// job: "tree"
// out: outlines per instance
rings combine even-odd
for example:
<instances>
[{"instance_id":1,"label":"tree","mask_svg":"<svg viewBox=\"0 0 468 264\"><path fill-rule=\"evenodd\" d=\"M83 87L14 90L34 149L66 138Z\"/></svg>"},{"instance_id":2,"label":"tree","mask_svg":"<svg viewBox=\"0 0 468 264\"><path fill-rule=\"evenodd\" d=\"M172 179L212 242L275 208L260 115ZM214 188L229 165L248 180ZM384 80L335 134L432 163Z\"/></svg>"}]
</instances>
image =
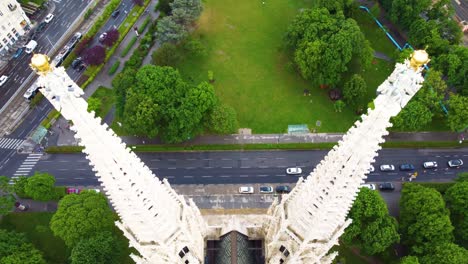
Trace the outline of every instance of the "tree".
<instances>
[{"instance_id":1,"label":"tree","mask_svg":"<svg viewBox=\"0 0 468 264\"><path fill-rule=\"evenodd\" d=\"M421 257L421 263L427 264L456 263L467 263L468 259L468 250L453 243L442 243L435 245L435 247L432 254L427 254Z\"/></svg>"},{"instance_id":2,"label":"tree","mask_svg":"<svg viewBox=\"0 0 468 264\"><path fill-rule=\"evenodd\" d=\"M427 10L431 4L431 0L393 0L391 9L390 14L391 20L397 24L401 25L405 28L409 28L409 27L414 20L419 17L422 12Z\"/></svg>"},{"instance_id":3,"label":"tree","mask_svg":"<svg viewBox=\"0 0 468 264\"><path fill-rule=\"evenodd\" d=\"M334 106L335 112L342 112L342 109L347 105L341 100L337 100L336 102L335 100Z\"/></svg>"},{"instance_id":4,"label":"tree","mask_svg":"<svg viewBox=\"0 0 468 264\"><path fill-rule=\"evenodd\" d=\"M29 198L26 193L25 189L28 181L28 178L23 176L20 177L14 180L14 184L13 187L14 191L19 197L24 198Z\"/></svg>"},{"instance_id":5,"label":"tree","mask_svg":"<svg viewBox=\"0 0 468 264\"><path fill-rule=\"evenodd\" d=\"M462 182L458 182L447 190L444 196L447 206L450 211L450 218L455 228L454 234L458 244L468 248L468 181L464 181Z\"/></svg>"},{"instance_id":6,"label":"tree","mask_svg":"<svg viewBox=\"0 0 468 264\"><path fill-rule=\"evenodd\" d=\"M345 231L342 238L345 243L359 246L365 254L372 255L383 252L390 246L395 243L399 242L399 236L397 230L397 224L395 219L389 216L387 207L383 199L378 193L367 188L361 188L355 201L354 200L353 206L348 214L348 218L354 220L351 224Z\"/></svg>"},{"instance_id":7,"label":"tree","mask_svg":"<svg viewBox=\"0 0 468 264\"><path fill-rule=\"evenodd\" d=\"M447 209L440 193L434 189L425 187L415 184L405 184L402 193L400 203L400 231L403 244L410 247L411 253L418 255L427 254L434 245L438 243L452 242L453 238L453 227L449 218L449 213Z\"/></svg>"},{"instance_id":8,"label":"tree","mask_svg":"<svg viewBox=\"0 0 468 264\"><path fill-rule=\"evenodd\" d=\"M5 264L46 264L46 262L43 258L42 254L39 250L35 249L33 245L29 243L24 243L19 247L11 254L0 259L0 263Z\"/></svg>"},{"instance_id":9,"label":"tree","mask_svg":"<svg viewBox=\"0 0 468 264\"><path fill-rule=\"evenodd\" d=\"M210 113L208 119L207 125L207 129L217 134L226 134L235 133L238 127L237 115L235 109L227 105L218 102L214 107Z\"/></svg>"},{"instance_id":10,"label":"tree","mask_svg":"<svg viewBox=\"0 0 468 264\"><path fill-rule=\"evenodd\" d=\"M115 249L116 240L110 232L102 232L90 238L82 240L76 244L76 245L72 250L70 258L72 264L99 264L116 263L116 258L118 254Z\"/></svg>"},{"instance_id":11,"label":"tree","mask_svg":"<svg viewBox=\"0 0 468 264\"><path fill-rule=\"evenodd\" d=\"M450 1L451 0L440 0L436 1L433 1L433 2L430 9L427 13L428 18L432 20L440 20L450 18L452 17L454 13L454 9Z\"/></svg>"},{"instance_id":12,"label":"tree","mask_svg":"<svg viewBox=\"0 0 468 264\"><path fill-rule=\"evenodd\" d=\"M422 103L418 101L410 101L400 112L399 114L391 119L394 127L400 129L413 131L417 131L421 129L432 121L433 114L429 108Z\"/></svg>"},{"instance_id":13,"label":"tree","mask_svg":"<svg viewBox=\"0 0 468 264\"><path fill-rule=\"evenodd\" d=\"M113 227L114 217L105 197L101 194L93 191L83 191L78 195L67 195L59 201L58 209L51 219L50 227L54 234L64 240L67 246L72 247L77 244L80 240L89 238L98 232L111 231Z\"/></svg>"},{"instance_id":14,"label":"tree","mask_svg":"<svg viewBox=\"0 0 468 264\"><path fill-rule=\"evenodd\" d=\"M468 97L465 96L455 95L452 94L448 102L449 107L448 118L448 123L452 131L460 131L464 129L468 126Z\"/></svg>"},{"instance_id":15,"label":"tree","mask_svg":"<svg viewBox=\"0 0 468 264\"><path fill-rule=\"evenodd\" d=\"M171 16L167 16L169 17L163 17L163 18L159 20L157 27L157 34L159 42L162 44L167 42L176 43L184 39L188 34L187 29L182 25L177 23L173 17Z\"/></svg>"},{"instance_id":16,"label":"tree","mask_svg":"<svg viewBox=\"0 0 468 264\"><path fill-rule=\"evenodd\" d=\"M163 43L152 55L152 60L153 64L160 66L175 66L182 58L182 57L177 48L174 44L170 43Z\"/></svg>"},{"instance_id":17,"label":"tree","mask_svg":"<svg viewBox=\"0 0 468 264\"><path fill-rule=\"evenodd\" d=\"M103 63L105 59L106 53L105 48L102 46L99 45L95 46L86 50L84 55L83 57L83 61L88 64L91 65L99 65Z\"/></svg>"},{"instance_id":18,"label":"tree","mask_svg":"<svg viewBox=\"0 0 468 264\"><path fill-rule=\"evenodd\" d=\"M294 60L303 78L307 79L314 80L319 84L328 84L332 85L338 83L343 72L347 71L348 65L353 57L358 58L363 66L369 66L373 56L373 52L368 41L365 38L355 20L349 18L345 18L341 11L332 16L326 8L312 9L307 9L299 13L290 25L286 35L286 44L290 47L294 49Z\"/></svg>"},{"instance_id":19,"label":"tree","mask_svg":"<svg viewBox=\"0 0 468 264\"><path fill-rule=\"evenodd\" d=\"M75 54L79 55L88 47L92 40L92 38L85 36L79 41L75 49L74 50Z\"/></svg>"},{"instance_id":20,"label":"tree","mask_svg":"<svg viewBox=\"0 0 468 264\"><path fill-rule=\"evenodd\" d=\"M403 258L402 259L400 263L401 264L420 264L420 262L419 262L417 257L415 256L407 256Z\"/></svg>"},{"instance_id":21,"label":"tree","mask_svg":"<svg viewBox=\"0 0 468 264\"><path fill-rule=\"evenodd\" d=\"M395 60L399 63L403 63L407 58L409 61L410 57L410 56L413 52L413 50L409 48L406 48L400 51L397 48L396 52L397 60Z\"/></svg>"},{"instance_id":22,"label":"tree","mask_svg":"<svg viewBox=\"0 0 468 264\"><path fill-rule=\"evenodd\" d=\"M48 201L53 199L56 197L55 186L55 179L51 174L45 173L35 172L35 174L29 178L25 187L25 191L28 196L35 200L42 201Z\"/></svg>"},{"instance_id":23,"label":"tree","mask_svg":"<svg viewBox=\"0 0 468 264\"><path fill-rule=\"evenodd\" d=\"M320 0L319 2L319 6L322 7L326 8L329 12L333 14L340 11L344 12L348 17L350 13L350 9L351 9L353 4L353 0L338 0L332 1L324 0Z\"/></svg>"},{"instance_id":24,"label":"tree","mask_svg":"<svg viewBox=\"0 0 468 264\"><path fill-rule=\"evenodd\" d=\"M90 112L94 111L96 114L97 115L101 107L102 102L98 98L90 97L89 97L87 101L88 105L88 112Z\"/></svg>"},{"instance_id":25,"label":"tree","mask_svg":"<svg viewBox=\"0 0 468 264\"><path fill-rule=\"evenodd\" d=\"M171 4L173 0L159 0L157 4L157 6L158 10L166 15L170 15L171 13L171 9L170 4Z\"/></svg>"},{"instance_id":26,"label":"tree","mask_svg":"<svg viewBox=\"0 0 468 264\"><path fill-rule=\"evenodd\" d=\"M423 85L420 89L415 95L413 100L418 101L428 108L431 112L435 114L442 115L443 113L441 103L443 101L447 87L446 83L442 78L442 73L436 70L431 70L426 74L425 79Z\"/></svg>"},{"instance_id":27,"label":"tree","mask_svg":"<svg viewBox=\"0 0 468 264\"><path fill-rule=\"evenodd\" d=\"M465 96L468 96L468 48L460 45L454 45L449 48L449 53L441 55L435 59L435 67L445 75L447 76L447 82L448 84L456 87L458 92Z\"/></svg>"},{"instance_id":28,"label":"tree","mask_svg":"<svg viewBox=\"0 0 468 264\"><path fill-rule=\"evenodd\" d=\"M345 101L349 104L354 106L358 106L363 104L363 101L367 92L367 86L365 81L360 75L356 74L351 77L351 79L344 85L343 92L343 96Z\"/></svg>"},{"instance_id":29,"label":"tree","mask_svg":"<svg viewBox=\"0 0 468 264\"><path fill-rule=\"evenodd\" d=\"M412 23L409 30L410 40L414 47L420 48L424 49L427 45L427 51L434 56L437 55L442 54L447 52L449 47L449 41L441 37L439 30L438 22L430 20L431 21L427 21L421 18L419 18Z\"/></svg>"},{"instance_id":30,"label":"tree","mask_svg":"<svg viewBox=\"0 0 468 264\"><path fill-rule=\"evenodd\" d=\"M12 211L13 207L14 207L15 199L12 193L13 189L10 185L9 182L9 178L5 176L0 176L0 216L8 213Z\"/></svg>"},{"instance_id":31,"label":"tree","mask_svg":"<svg viewBox=\"0 0 468 264\"><path fill-rule=\"evenodd\" d=\"M135 81L136 70L129 68L119 73L112 81L113 90L115 95L116 101L116 116L123 118L124 108L126 100L126 95L129 87L133 85Z\"/></svg>"},{"instance_id":32,"label":"tree","mask_svg":"<svg viewBox=\"0 0 468 264\"><path fill-rule=\"evenodd\" d=\"M107 33L106 37L102 40L102 43L106 46L110 47L111 46L115 44L119 38L120 34L118 30L115 28L111 28L105 33Z\"/></svg>"},{"instance_id":33,"label":"tree","mask_svg":"<svg viewBox=\"0 0 468 264\"><path fill-rule=\"evenodd\" d=\"M20 246L26 243L27 243L27 239L25 235L25 234L12 231L4 230L5 229L0 229L0 259L7 256L12 254L16 251L17 251Z\"/></svg>"},{"instance_id":34,"label":"tree","mask_svg":"<svg viewBox=\"0 0 468 264\"><path fill-rule=\"evenodd\" d=\"M185 25L189 25L198 19L202 12L203 8L201 0L174 0L170 5L172 9L172 16L175 16L179 24Z\"/></svg>"},{"instance_id":35,"label":"tree","mask_svg":"<svg viewBox=\"0 0 468 264\"><path fill-rule=\"evenodd\" d=\"M144 5L144 1L142 0L132 0L135 5L142 6Z\"/></svg>"}]
</instances>

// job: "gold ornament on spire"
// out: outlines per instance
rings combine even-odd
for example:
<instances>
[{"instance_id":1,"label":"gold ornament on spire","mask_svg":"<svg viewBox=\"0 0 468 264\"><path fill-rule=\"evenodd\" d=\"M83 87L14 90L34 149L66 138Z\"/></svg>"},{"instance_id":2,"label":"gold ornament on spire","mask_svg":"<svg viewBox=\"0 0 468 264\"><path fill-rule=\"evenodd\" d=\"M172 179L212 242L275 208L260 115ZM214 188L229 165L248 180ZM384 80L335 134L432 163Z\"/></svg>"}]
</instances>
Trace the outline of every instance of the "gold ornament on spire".
<instances>
[{"instance_id":1,"label":"gold ornament on spire","mask_svg":"<svg viewBox=\"0 0 468 264\"><path fill-rule=\"evenodd\" d=\"M52 69L50 63L49 64L50 59L47 55L41 54L34 54L31 60L30 66L34 72L35 71L37 74L41 75L45 75L50 72L52 71Z\"/></svg>"},{"instance_id":2,"label":"gold ornament on spire","mask_svg":"<svg viewBox=\"0 0 468 264\"><path fill-rule=\"evenodd\" d=\"M410 65L415 71L419 69L418 68L426 64L430 61L428 53L424 50L416 50L411 54L410 59Z\"/></svg>"}]
</instances>

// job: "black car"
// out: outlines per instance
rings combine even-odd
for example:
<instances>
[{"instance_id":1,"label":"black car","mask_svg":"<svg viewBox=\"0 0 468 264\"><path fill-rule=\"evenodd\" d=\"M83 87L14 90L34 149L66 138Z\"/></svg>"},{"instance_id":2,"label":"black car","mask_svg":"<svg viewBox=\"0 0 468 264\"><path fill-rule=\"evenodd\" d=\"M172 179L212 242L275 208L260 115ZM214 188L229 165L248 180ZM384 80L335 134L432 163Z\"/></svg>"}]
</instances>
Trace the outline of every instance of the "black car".
<instances>
[{"instance_id":1,"label":"black car","mask_svg":"<svg viewBox=\"0 0 468 264\"><path fill-rule=\"evenodd\" d=\"M84 71L82 70L86 69L87 65L83 63L81 63L76 70L79 72Z\"/></svg>"},{"instance_id":2,"label":"black car","mask_svg":"<svg viewBox=\"0 0 468 264\"><path fill-rule=\"evenodd\" d=\"M404 164L400 165L400 171L412 171L416 168L411 164Z\"/></svg>"},{"instance_id":3,"label":"black car","mask_svg":"<svg viewBox=\"0 0 468 264\"><path fill-rule=\"evenodd\" d=\"M291 189L289 186L285 185L281 185L276 187L276 192L279 193L288 193L292 190Z\"/></svg>"},{"instance_id":4,"label":"black car","mask_svg":"<svg viewBox=\"0 0 468 264\"><path fill-rule=\"evenodd\" d=\"M395 189L394 185L390 182L386 182L379 184L379 189L383 191L393 191Z\"/></svg>"},{"instance_id":5,"label":"black car","mask_svg":"<svg viewBox=\"0 0 468 264\"><path fill-rule=\"evenodd\" d=\"M41 22L38 26L36 30L36 33L39 33L43 31L47 25L47 23L45 22Z\"/></svg>"},{"instance_id":6,"label":"black car","mask_svg":"<svg viewBox=\"0 0 468 264\"><path fill-rule=\"evenodd\" d=\"M120 14L120 10L118 9L114 11L113 12L111 15L114 19L115 18Z\"/></svg>"},{"instance_id":7,"label":"black car","mask_svg":"<svg viewBox=\"0 0 468 264\"><path fill-rule=\"evenodd\" d=\"M25 48L23 47L19 47L21 48L18 48L13 56L13 59L15 59L19 57L23 54Z\"/></svg>"},{"instance_id":8,"label":"black car","mask_svg":"<svg viewBox=\"0 0 468 264\"><path fill-rule=\"evenodd\" d=\"M82 63L82 59L83 58L79 57L77 58L71 63L71 67L74 69L77 69Z\"/></svg>"},{"instance_id":9,"label":"black car","mask_svg":"<svg viewBox=\"0 0 468 264\"><path fill-rule=\"evenodd\" d=\"M27 41L28 42L31 40L37 40L38 34L38 32L37 31L33 31L31 35L29 37Z\"/></svg>"}]
</instances>

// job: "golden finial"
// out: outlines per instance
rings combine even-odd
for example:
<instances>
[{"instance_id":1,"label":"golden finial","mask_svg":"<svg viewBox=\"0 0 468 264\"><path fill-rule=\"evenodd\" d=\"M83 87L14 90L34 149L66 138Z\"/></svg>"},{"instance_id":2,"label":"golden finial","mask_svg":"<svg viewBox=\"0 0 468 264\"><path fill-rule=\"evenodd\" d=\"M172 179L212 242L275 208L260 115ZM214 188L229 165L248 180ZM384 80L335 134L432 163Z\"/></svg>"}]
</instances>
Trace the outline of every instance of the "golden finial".
<instances>
[{"instance_id":1,"label":"golden finial","mask_svg":"<svg viewBox=\"0 0 468 264\"><path fill-rule=\"evenodd\" d=\"M415 71L420 67L423 65L427 64L430 61L428 53L424 50L416 50L411 54L410 59L410 65Z\"/></svg>"},{"instance_id":2,"label":"golden finial","mask_svg":"<svg viewBox=\"0 0 468 264\"><path fill-rule=\"evenodd\" d=\"M49 61L50 60L48 56L43 54L34 54L31 60L30 66L34 72L35 71L37 74L41 75L45 75L50 72L52 71Z\"/></svg>"}]
</instances>

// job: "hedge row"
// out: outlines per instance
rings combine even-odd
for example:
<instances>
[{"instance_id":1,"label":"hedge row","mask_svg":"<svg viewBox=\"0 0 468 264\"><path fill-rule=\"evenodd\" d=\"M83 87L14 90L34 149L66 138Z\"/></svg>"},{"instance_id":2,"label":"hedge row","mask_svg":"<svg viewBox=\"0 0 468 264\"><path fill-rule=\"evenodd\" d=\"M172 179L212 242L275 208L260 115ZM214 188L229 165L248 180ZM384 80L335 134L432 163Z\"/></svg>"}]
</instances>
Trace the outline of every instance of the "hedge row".
<instances>
[{"instance_id":1,"label":"hedge row","mask_svg":"<svg viewBox=\"0 0 468 264\"><path fill-rule=\"evenodd\" d=\"M136 42L137 40L137 36L134 36L127 45L122 52L121 55L122 58L126 56Z\"/></svg>"},{"instance_id":2,"label":"hedge row","mask_svg":"<svg viewBox=\"0 0 468 264\"><path fill-rule=\"evenodd\" d=\"M49 129L52 124L52 122L58 119L60 115L60 112L54 109L53 109L41 123L41 127L42 126L47 129Z\"/></svg>"},{"instance_id":3,"label":"hedge row","mask_svg":"<svg viewBox=\"0 0 468 264\"><path fill-rule=\"evenodd\" d=\"M414 182L408 183L408 182L403 184L416 184L424 187L431 188L435 189L443 195L447 190L449 188L453 186L456 182L442 182L438 183L432 182Z\"/></svg>"},{"instance_id":4,"label":"hedge row","mask_svg":"<svg viewBox=\"0 0 468 264\"><path fill-rule=\"evenodd\" d=\"M118 69L120 65L120 61L118 59L110 68L108 72L108 75L113 75Z\"/></svg>"}]
</instances>

